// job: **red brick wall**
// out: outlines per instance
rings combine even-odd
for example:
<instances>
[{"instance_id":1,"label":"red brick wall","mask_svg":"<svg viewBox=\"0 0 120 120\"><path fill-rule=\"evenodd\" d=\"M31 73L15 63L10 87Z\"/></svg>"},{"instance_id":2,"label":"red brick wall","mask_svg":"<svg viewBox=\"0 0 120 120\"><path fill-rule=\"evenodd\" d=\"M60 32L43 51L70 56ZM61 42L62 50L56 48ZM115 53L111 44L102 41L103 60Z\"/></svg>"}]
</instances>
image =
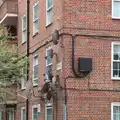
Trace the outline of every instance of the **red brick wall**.
<instances>
[{"instance_id":1,"label":"red brick wall","mask_svg":"<svg viewBox=\"0 0 120 120\"><path fill-rule=\"evenodd\" d=\"M87 31L89 29L100 29L104 31L105 30L109 30L107 31L114 30L119 30L119 20L112 19L112 1L110 0L85 0L74 0L76 1L69 0L65 0L64 9L65 13L64 22L64 26L68 27L85 29L86 27Z\"/></svg>"},{"instance_id":2,"label":"red brick wall","mask_svg":"<svg viewBox=\"0 0 120 120\"><path fill-rule=\"evenodd\" d=\"M111 102L119 102L120 97L120 93L118 92L113 91L116 90L120 90L120 81L115 81L111 79L111 42L114 41L118 41L120 40L115 38L83 37L79 37L81 36L75 38L75 67L76 65L77 66L77 61L78 57L84 57L88 58L88 57L92 58L93 62L93 68L92 72L86 77L84 78L72 79L74 78L67 79L67 85L68 91L67 89L68 107L68 116L67 116L69 120L84 120L88 119L93 120L99 120L103 119L106 120L110 120L111 116ZM76 1L69 0L65 0L64 9L64 32L74 34L91 34L98 35L115 36L119 36L120 32L119 31L120 29L119 20L112 19L111 2L113 1L109 0L100 0L102 1L94 0L74 0ZM65 36L62 38L64 42L63 43L65 48L64 52L64 56L63 71L65 77L70 76L74 76L72 69L72 49L71 51L72 45L71 41L72 43L71 37ZM77 71L77 67L76 68L76 72Z\"/></svg>"}]
</instances>

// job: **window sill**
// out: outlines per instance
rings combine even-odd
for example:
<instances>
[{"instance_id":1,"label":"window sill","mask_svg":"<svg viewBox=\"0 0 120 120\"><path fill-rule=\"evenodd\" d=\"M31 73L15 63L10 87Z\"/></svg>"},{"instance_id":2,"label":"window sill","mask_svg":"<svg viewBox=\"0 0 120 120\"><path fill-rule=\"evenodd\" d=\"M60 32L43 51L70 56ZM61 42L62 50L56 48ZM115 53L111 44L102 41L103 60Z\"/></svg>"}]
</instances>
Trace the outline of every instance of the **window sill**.
<instances>
[{"instance_id":1,"label":"window sill","mask_svg":"<svg viewBox=\"0 0 120 120\"><path fill-rule=\"evenodd\" d=\"M52 63L48 64L46 64L46 67L52 66Z\"/></svg>"},{"instance_id":2,"label":"window sill","mask_svg":"<svg viewBox=\"0 0 120 120\"><path fill-rule=\"evenodd\" d=\"M52 22L48 24L46 24L46 28L52 25L54 23Z\"/></svg>"},{"instance_id":3,"label":"window sill","mask_svg":"<svg viewBox=\"0 0 120 120\"><path fill-rule=\"evenodd\" d=\"M26 89L27 88L21 88L22 91Z\"/></svg>"},{"instance_id":4,"label":"window sill","mask_svg":"<svg viewBox=\"0 0 120 120\"><path fill-rule=\"evenodd\" d=\"M37 84L33 84L33 87L37 87L39 85Z\"/></svg>"},{"instance_id":5,"label":"window sill","mask_svg":"<svg viewBox=\"0 0 120 120\"><path fill-rule=\"evenodd\" d=\"M115 81L120 81L120 77L112 77L111 79Z\"/></svg>"},{"instance_id":6,"label":"window sill","mask_svg":"<svg viewBox=\"0 0 120 120\"><path fill-rule=\"evenodd\" d=\"M25 41L21 43L23 44L21 45L23 45L27 42Z\"/></svg>"},{"instance_id":7,"label":"window sill","mask_svg":"<svg viewBox=\"0 0 120 120\"><path fill-rule=\"evenodd\" d=\"M33 36L34 38L39 32L38 31L34 33Z\"/></svg>"},{"instance_id":8,"label":"window sill","mask_svg":"<svg viewBox=\"0 0 120 120\"><path fill-rule=\"evenodd\" d=\"M120 17L112 17L113 20L120 20Z\"/></svg>"}]
</instances>

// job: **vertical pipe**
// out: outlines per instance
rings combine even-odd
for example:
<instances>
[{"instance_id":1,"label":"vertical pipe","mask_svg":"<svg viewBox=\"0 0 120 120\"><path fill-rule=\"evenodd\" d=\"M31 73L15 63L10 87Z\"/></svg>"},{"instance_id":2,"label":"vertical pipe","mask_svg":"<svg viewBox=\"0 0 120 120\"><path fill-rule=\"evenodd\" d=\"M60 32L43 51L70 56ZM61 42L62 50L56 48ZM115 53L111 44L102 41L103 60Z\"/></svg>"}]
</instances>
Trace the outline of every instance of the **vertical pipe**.
<instances>
[{"instance_id":1,"label":"vertical pipe","mask_svg":"<svg viewBox=\"0 0 120 120\"><path fill-rule=\"evenodd\" d=\"M26 99L26 120L29 120L29 101L30 100Z\"/></svg>"},{"instance_id":2,"label":"vertical pipe","mask_svg":"<svg viewBox=\"0 0 120 120\"><path fill-rule=\"evenodd\" d=\"M27 0L27 57L29 57L29 40L30 28L29 30L30 26L29 28L30 23L29 25L30 19L29 21L30 8L30 0ZM29 65L28 67L27 74L29 72ZM29 77L28 78L28 74L27 77L27 81Z\"/></svg>"},{"instance_id":3,"label":"vertical pipe","mask_svg":"<svg viewBox=\"0 0 120 120\"><path fill-rule=\"evenodd\" d=\"M30 23L29 25L30 20L29 22L30 7L30 0L27 0L27 55L28 59L27 70L27 82L29 79L29 36L30 32L29 27ZM29 120L29 101L27 97L26 102L26 120Z\"/></svg>"}]
</instances>

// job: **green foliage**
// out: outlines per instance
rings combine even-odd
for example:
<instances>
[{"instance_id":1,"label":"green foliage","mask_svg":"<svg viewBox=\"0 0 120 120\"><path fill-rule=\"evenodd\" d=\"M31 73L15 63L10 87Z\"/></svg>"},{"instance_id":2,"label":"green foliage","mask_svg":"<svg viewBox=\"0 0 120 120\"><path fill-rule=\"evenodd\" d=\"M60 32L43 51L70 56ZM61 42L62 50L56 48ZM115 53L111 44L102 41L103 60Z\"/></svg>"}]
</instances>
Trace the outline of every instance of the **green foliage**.
<instances>
[{"instance_id":1,"label":"green foliage","mask_svg":"<svg viewBox=\"0 0 120 120\"><path fill-rule=\"evenodd\" d=\"M0 83L1 85L5 85L13 83L20 82L22 77L24 77L25 79L26 75L27 72L23 72L22 70L27 71L27 59L26 57L20 60L18 58L17 51L17 47L16 50L13 46L12 48L13 45L9 42L7 41L9 41L7 36L3 35L4 36L0 36Z\"/></svg>"}]
</instances>

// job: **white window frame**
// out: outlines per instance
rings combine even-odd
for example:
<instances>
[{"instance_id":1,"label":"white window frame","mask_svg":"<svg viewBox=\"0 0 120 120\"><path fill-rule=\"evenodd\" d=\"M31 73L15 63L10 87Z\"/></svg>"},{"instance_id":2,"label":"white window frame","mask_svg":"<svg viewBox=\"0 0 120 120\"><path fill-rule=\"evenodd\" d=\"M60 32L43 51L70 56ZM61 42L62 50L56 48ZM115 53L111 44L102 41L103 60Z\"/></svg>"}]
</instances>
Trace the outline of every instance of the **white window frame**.
<instances>
[{"instance_id":1,"label":"white window frame","mask_svg":"<svg viewBox=\"0 0 120 120\"><path fill-rule=\"evenodd\" d=\"M47 109L52 109L52 118L53 116L53 108L52 103L49 103L45 104L45 120L47 120Z\"/></svg>"},{"instance_id":2,"label":"white window frame","mask_svg":"<svg viewBox=\"0 0 120 120\"><path fill-rule=\"evenodd\" d=\"M34 78L34 66L37 66L35 65L34 65L34 61L35 59L34 58L37 57L38 57L38 72L39 70L39 58L38 54L35 54L33 57L33 82L33 86L37 86L39 84L34 82L36 80L38 80L38 78Z\"/></svg>"},{"instance_id":3,"label":"white window frame","mask_svg":"<svg viewBox=\"0 0 120 120\"><path fill-rule=\"evenodd\" d=\"M48 0L46 0L46 26L50 25L53 21L53 17L50 23L48 20L48 18L47 14L50 10L53 11L53 3L48 9L47 3L48 5ZM52 4L53 2L53 0L52 0Z\"/></svg>"},{"instance_id":4,"label":"white window frame","mask_svg":"<svg viewBox=\"0 0 120 120\"><path fill-rule=\"evenodd\" d=\"M22 44L26 42L26 40L23 40L23 33L26 32L26 35L25 33L26 36L25 35L26 38L27 40L27 19L26 15L25 14L22 16ZM26 17L26 27L24 29L23 26L23 22L24 20L23 19Z\"/></svg>"},{"instance_id":5,"label":"white window frame","mask_svg":"<svg viewBox=\"0 0 120 120\"><path fill-rule=\"evenodd\" d=\"M38 105L33 105L32 108L32 120L33 120L33 115L34 117L33 113L34 115L33 111L34 113L34 108L37 108L37 114L38 116L38 112L40 104L36 104Z\"/></svg>"},{"instance_id":6,"label":"white window frame","mask_svg":"<svg viewBox=\"0 0 120 120\"><path fill-rule=\"evenodd\" d=\"M35 15L34 10L34 8L39 4L38 0L33 6L33 34L34 36L37 32L38 33L39 30L36 30L35 32L35 22L39 20L39 15L38 13L38 18L34 19L34 13ZM38 12L39 10L39 5L38 7ZM39 28L39 25L38 26Z\"/></svg>"},{"instance_id":7,"label":"white window frame","mask_svg":"<svg viewBox=\"0 0 120 120\"><path fill-rule=\"evenodd\" d=\"M113 118L113 107L116 106L120 106L120 102L114 102L112 103L111 104L111 120L115 120Z\"/></svg>"},{"instance_id":8,"label":"white window frame","mask_svg":"<svg viewBox=\"0 0 120 120\"><path fill-rule=\"evenodd\" d=\"M23 117L23 110L25 110L25 114L26 113L26 109L27 108L23 107L21 109L21 120L24 120L22 119ZM25 115L25 120L26 120L26 114Z\"/></svg>"},{"instance_id":9,"label":"white window frame","mask_svg":"<svg viewBox=\"0 0 120 120\"><path fill-rule=\"evenodd\" d=\"M115 1L116 1L120 2L120 0L112 0L112 18L116 19L120 19L120 15L119 17L115 17L114 14L114 5L113 5Z\"/></svg>"},{"instance_id":10,"label":"white window frame","mask_svg":"<svg viewBox=\"0 0 120 120\"><path fill-rule=\"evenodd\" d=\"M120 62L120 60L113 60L114 47L114 45L120 45L120 42L112 42L112 43L111 47L112 45L111 49L111 53L112 51L111 56L111 79L116 80L120 80L120 77L113 77L113 61Z\"/></svg>"}]
</instances>

